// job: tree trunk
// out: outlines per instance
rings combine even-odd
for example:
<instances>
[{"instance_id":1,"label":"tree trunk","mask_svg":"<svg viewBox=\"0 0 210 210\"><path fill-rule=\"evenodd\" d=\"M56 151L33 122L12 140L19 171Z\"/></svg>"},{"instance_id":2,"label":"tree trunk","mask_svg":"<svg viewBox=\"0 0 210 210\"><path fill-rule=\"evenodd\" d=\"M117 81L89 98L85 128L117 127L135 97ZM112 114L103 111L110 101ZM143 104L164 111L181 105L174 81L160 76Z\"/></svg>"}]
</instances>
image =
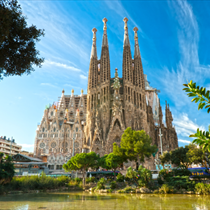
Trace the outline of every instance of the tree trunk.
<instances>
[{"instance_id":1,"label":"tree trunk","mask_svg":"<svg viewBox=\"0 0 210 210\"><path fill-rule=\"evenodd\" d=\"M114 172L114 180L116 180L115 172L115 168L113 172Z\"/></svg>"},{"instance_id":2,"label":"tree trunk","mask_svg":"<svg viewBox=\"0 0 210 210\"><path fill-rule=\"evenodd\" d=\"M83 187L85 187L85 174L86 170L84 168L83 170Z\"/></svg>"}]
</instances>

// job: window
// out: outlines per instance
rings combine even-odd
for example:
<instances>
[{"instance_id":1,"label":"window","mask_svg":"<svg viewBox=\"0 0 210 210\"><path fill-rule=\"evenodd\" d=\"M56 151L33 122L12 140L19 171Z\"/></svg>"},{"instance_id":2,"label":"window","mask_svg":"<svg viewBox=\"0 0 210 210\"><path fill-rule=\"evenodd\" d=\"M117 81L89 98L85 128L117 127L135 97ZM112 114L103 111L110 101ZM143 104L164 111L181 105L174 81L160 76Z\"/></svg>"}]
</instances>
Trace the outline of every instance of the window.
<instances>
[{"instance_id":1,"label":"window","mask_svg":"<svg viewBox=\"0 0 210 210\"><path fill-rule=\"evenodd\" d=\"M51 145L52 148L55 148L56 146L56 142L52 142Z\"/></svg>"},{"instance_id":2,"label":"window","mask_svg":"<svg viewBox=\"0 0 210 210\"><path fill-rule=\"evenodd\" d=\"M53 111L51 111L51 116L53 116Z\"/></svg>"},{"instance_id":3,"label":"window","mask_svg":"<svg viewBox=\"0 0 210 210\"><path fill-rule=\"evenodd\" d=\"M71 117L73 117L73 112L71 111L69 115Z\"/></svg>"},{"instance_id":4,"label":"window","mask_svg":"<svg viewBox=\"0 0 210 210\"><path fill-rule=\"evenodd\" d=\"M80 117L82 117L83 116L83 112L81 111L80 113Z\"/></svg>"},{"instance_id":5,"label":"window","mask_svg":"<svg viewBox=\"0 0 210 210\"><path fill-rule=\"evenodd\" d=\"M54 165L48 165L49 170L54 170Z\"/></svg>"},{"instance_id":6,"label":"window","mask_svg":"<svg viewBox=\"0 0 210 210\"><path fill-rule=\"evenodd\" d=\"M63 117L63 112L60 112L60 117Z\"/></svg>"},{"instance_id":7,"label":"window","mask_svg":"<svg viewBox=\"0 0 210 210\"><path fill-rule=\"evenodd\" d=\"M76 127L76 132L78 132L78 127Z\"/></svg>"},{"instance_id":8,"label":"window","mask_svg":"<svg viewBox=\"0 0 210 210\"><path fill-rule=\"evenodd\" d=\"M42 132L46 131L45 130L44 126L42 129Z\"/></svg>"}]
</instances>

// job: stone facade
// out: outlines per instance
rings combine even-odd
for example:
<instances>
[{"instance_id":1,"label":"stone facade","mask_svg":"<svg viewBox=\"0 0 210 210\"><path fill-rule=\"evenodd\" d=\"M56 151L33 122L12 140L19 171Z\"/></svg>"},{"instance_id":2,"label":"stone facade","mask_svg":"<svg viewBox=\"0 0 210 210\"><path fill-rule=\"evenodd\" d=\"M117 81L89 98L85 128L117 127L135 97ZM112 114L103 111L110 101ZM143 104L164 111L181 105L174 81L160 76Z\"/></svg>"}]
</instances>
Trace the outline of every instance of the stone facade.
<instances>
[{"instance_id":1,"label":"stone facade","mask_svg":"<svg viewBox=\"0 0 210 210\"><path fill-rule=\"evenodd\" d=\"M93 28L93 39L89 70L87 95L84 95L82 90L81 96L74 96L73 90L71 96L64 95L64 90L57 106L53 105L46 109L41 123L38 127L35 143L35 154L40 155L44 153L53 156L49 160L56 160L56 156L61 157L59 164L63 163L76 153L94 151L102 155L112 152L112 146L115 141L119 145L122 134L127 127L137 130L143 129L152 139L152 143L157 145L160 153L161 150L159 134L162 133L162 151L169 151L178 147L178 141L176 131L172 124L173 118L168 104L166 102L165 119L166 126L164 124L162 110L158 96L158 90L150 86L145 75L144 76L138 41L137 31L137 27L134 28L134 37L135 41L134 52L134 58L132 58L128 33L127 18L124 18L124 42L123 51L122 78L118 78L118 70L115 68L115 77L111 79L110 72L110 65L109 50L107 34L107 19L103 18L104 30L102 43L102 47L100 59L97 58L96 35L97 30ZM146 161L145 166L151 169L155 169L154 158ZM53 161L49 164L57 164L57 161Z\"/></svg>"}]
</instances>

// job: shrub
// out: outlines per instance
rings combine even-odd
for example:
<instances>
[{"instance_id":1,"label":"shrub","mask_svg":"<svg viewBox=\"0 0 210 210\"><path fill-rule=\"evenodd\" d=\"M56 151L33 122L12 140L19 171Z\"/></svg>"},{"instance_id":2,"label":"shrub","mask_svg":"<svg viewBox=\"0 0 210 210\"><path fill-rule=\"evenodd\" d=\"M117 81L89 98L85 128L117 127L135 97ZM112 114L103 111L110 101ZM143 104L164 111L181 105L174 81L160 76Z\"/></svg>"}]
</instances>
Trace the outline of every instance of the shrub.
<instances>
[{"instance_id":1,"label":"shrub","mask_svg":"<svg viewBox=\"0 0 210 210\"><path fill-rule=\"evenodd\" d=\"M101 178L98 182L97 185L97 189L105 189L105 185L106 181L105 178Z\"/></svg>"},{"instance_id":2,"label":"shrub","mask_svg":"<svg viewBox=\"0 0 210 210\"><path fill-rule=\"evenodd\" d=\"M96 181L95 177L90 177L86 178L86 183L89 184L87 183L92 183Z\"/></svg>"},{"instance_id":3,"label":"shrub","mask_svg":"<svg viewBox=\"0 0 210 210\"><path fill-rule=\"evenodd\" d=\"M107 191L108 193L112 193L112 189L108 189Z\"/></svg>"},{"instance_id":4,"label":"shrub","mask_svg":"<svg viewBox=\"0 0 210 210\"><path fill-rule=\"evenodd\" d=\"M170 186L166 184L163 184L159 190L159 194L160 193L166 194L172 192L172 190Z\"/></svg>"},{"instance_id":5,"label":"shrub","mask_svg":"<svg viewBox=\"0 0 210 210\"><path fill-rule=\"evenodd\" d=\"M174 177L171 177L169 181L168 182L169 185L174 187L175 188L179 190L180 189L184 189L192 191L193 190L195 186L195 182L190 180L188 176L178 176Z\"/></svg>"},{"instance_id":6,"label":"shrub","mask_svg":"<svg viewBox=\"0 0 210 210\"><path fill-rule=\"evenodd\" d=\"M160 180L164 181L168 181L172 176L173 178L173 173L171 172L167 169L164 169L160 170L158 178L160 178L158 180L162 179Z\"/></svg>"},{"instance_id":7,"label":"shrub","mask_svg":"<svg viewBox=\"0 0 210 210\"><path fill-rule=\"evenodd\" d=\"M125 178L121 173L119 173L116 178L116 181L119 182L124 182Z\"/></svg>"},{"instance_id":8,"label":"shrub","mask_svg":"<svg viewBox=\"0 0 210 210\"><path fill-rule=\"evenodd\" d=\"M135 189L133 189L133 188L129 186L125 188L124 189L123 191L127 193L130 192L134 191L135 193Z\"/></svg>"},{"instance_id":9,"label":"shrub","mask_svg":"<svg viewBox=\"0 0 210 210\"><path fill-rule=\"evenodd\" d=\"M173 175L176 176L190 176L191 174L191 172L184 166L180 166L177 168L172 170Z\"/></svg>"},{"instance_id":10,"label":"shrub","mask_svg":"<svg viewBox=\"0 0 210 210\"><path fill-rule=\"evenodd\" d=\"M195 193L200 194L209 194L209 186L207 184L201 183L197 183L195 186Z\"/></svg>"},{"instance_id":11,"label":"shrub","mask_svg":"<svg viewBox=\"0 0 210 210\"><path fill-rule=\"evenodd\" d=\"M138 169L138 183L140 187L148 187L149 182L151 182L152 178L152 174L150 170L145 168L144 168L141 164Z\"/></svg>"},{"instance_id":12,"label":"shrub","mask_svg":"<svg viewBox=\"0 0 210 210\"><path fill-rule=\"evenodd\" d=\"M78 184L83 181L82 180L82 179L77 177L72 179Z\"/></svg>"},{"instance_id":13,"label":"shrub","mask_svg":"<svg viewBox=\"0 0 210 210\"><path fill-rule=\"evenodd\" d=\"M112 189L116 189L117 187L116 181L112 181L110 185L111 190Z\"/></svg>"}]
</instances>

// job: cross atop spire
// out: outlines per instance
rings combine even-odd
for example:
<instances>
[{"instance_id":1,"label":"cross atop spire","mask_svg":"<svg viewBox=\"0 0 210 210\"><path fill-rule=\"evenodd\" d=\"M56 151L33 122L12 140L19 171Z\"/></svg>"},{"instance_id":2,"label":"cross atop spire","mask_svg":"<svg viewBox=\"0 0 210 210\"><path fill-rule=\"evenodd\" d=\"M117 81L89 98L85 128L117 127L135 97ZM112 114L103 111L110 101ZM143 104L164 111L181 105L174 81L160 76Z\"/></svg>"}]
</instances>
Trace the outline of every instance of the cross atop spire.
<instances>
[{"instance_id":1,"label":"cross atop spire","mask_svg":"<svg viewBox=\"0 0 210 210\"><path fill-rule=\"evenodd\" d=\"M128 19L126 17L123 19L124 23L124 31L125 29L124 34L124 48L126 46L130 46L130 44L128 34L128 29L127 25Z\"/></svg>"},{"instance_id":2,"label":"cross atop spire","mask_svg":"<svg viewBox=\"0 0 210 210\"><path fill-rule=\"evenodd\" d=\"M98 58L97 57L97 53L96 44L96 35L97 29L95 28L92 29L93 35L93 40L92 38L93 41L91 53L91 58L94 57Z\"/></svg>"}]
</instances>

